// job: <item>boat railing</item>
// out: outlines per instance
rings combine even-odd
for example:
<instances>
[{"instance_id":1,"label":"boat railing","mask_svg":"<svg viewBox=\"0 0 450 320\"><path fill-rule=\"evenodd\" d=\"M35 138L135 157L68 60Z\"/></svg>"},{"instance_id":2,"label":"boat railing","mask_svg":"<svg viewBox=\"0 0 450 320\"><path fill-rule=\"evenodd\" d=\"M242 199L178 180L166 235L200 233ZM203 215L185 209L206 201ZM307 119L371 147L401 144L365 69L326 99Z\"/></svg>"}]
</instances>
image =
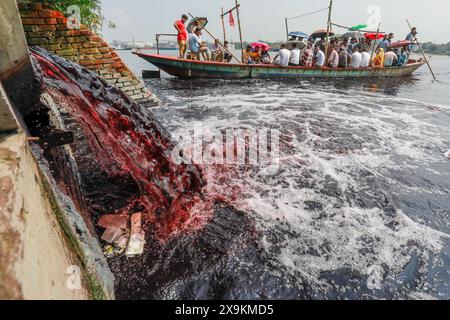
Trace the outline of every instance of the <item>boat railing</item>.
<instances>
[{"instance_id":1,"label":"boat railing","mask_svg":"<svg viewBox=\"0 0 450 320\"><path fill-rule=\"evenodd\" d=\"M179 35L175 34L156 34L156 40L157 52L158 56L160 54L160 50L159 45L161 36L162 37L176 37Z\"/></svg>"}]
</instances>

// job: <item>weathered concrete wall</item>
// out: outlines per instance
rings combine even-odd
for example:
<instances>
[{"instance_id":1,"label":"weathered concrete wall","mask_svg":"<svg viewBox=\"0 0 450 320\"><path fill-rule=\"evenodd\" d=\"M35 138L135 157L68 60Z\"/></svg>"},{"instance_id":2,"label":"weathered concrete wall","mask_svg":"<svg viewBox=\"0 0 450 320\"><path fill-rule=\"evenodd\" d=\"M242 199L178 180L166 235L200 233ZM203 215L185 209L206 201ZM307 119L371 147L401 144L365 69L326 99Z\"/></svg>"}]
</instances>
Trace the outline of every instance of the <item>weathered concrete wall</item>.
<instances>
[{"instance_id":1,"label":"weathered concrete wall","mask_svg":"<svg viewBox=\"0 0 450 320\"><path fill-rule=\"evenodd\" d=\"M14 112L9 102L9 98L3 89L1 82L11 77L26 63L30 63L25 37L18 13L18 9L15 1L1 1L0 4L0 133L8 132L19 129L19 125Z\"/></svg>"},{"instance_id":2,"label":"weathered concrete wall","mask_svg":"<svg viewBox=\"0 0 450 320\"><path fill-rule=\"evenodd\" d=\"M5 91L4 91L2 86L0 84L0 134L5 132L9 132L15 130L19 128L18 122L16 118L13 110L10 105L9 100Z\"/></svg>"},{"instance_id":3,"label":"weathered concrete wall","mask_svg":"<svg viewBox=\"0 0 450 320\"><path fill-rule=\"evenodd\" d=\"M24 61L29 61L28 51L26 46L16 45L26 42L19 16L17 13L17 6L15 1L0 1L0 75L4 75L5 72L7 72Z\"/></svg>"},{"instance_id":4,"label":"weathered concrete wall","mask_svg":"<svg viewBox=\"0 0 450 320\"><path fill-rule=\"evenodd\" d=\"M114 298L114 278L109 269L97 240L91 236L81 216L73 209L69 200L65 201L61 192L42 161L37 162L36 152L32 151L26 136L26 129L22 126L20 117L15 118L16 108L22 107L22 115L34 104L33 99L32 71L26 43L15 0L0 0L0 7L0 81L0 246L0 299L63 299ZM40 94L35 94L38 100Z\"/></svg>"},{"instance_id":5,"label":"weathered concrete wall","mask_svg":"<svg viewBox=\"0 0 450 320\"><path fill-rule=\"evenodd\" d=\"M31 111L36 101L31 100L30 93L36 90L33 74L23 29L19 15L17 5L15 1L7 0L2 0L0 3L0 80L3 84L10 99L17 106L19 111L24 115ZM2 103L1 114L8 112Z\"/></svg>"},{"instance_id":6,"label":"weathered concrete wall","mask_svg":"<svg viewBox=\"0 0 450 320\"><path fill-rule=\"evenodd\" d=\"M58 11L48 9L44 4L35 3L31 4L19 3L20 13L27 40L29 45L37 45L57 55L77 63L91 70L96 72L109 83L125 92L130 98L141 104L152 106L157 105L158 101L139 79L134 75L117 54L103 39L93 32L82 26L79 30L75 29L69 29L67 23L67 19L63 13Z\"/></svg>"},{"instance_id":7,"label":"weathered concrete wall","mask_svg":"<svg viewBox=\"0 0 450 320\"><path fill-rule=\"evenodd\" d=\"M79 260L66 241L45 192L41 179L37 173L38 169L28 148L25 134L15 134L6 136L0 136L0 236L0 299L88 299L90 295L88 283L81 270L83 270Z\"/></svg>"}]
</instances>

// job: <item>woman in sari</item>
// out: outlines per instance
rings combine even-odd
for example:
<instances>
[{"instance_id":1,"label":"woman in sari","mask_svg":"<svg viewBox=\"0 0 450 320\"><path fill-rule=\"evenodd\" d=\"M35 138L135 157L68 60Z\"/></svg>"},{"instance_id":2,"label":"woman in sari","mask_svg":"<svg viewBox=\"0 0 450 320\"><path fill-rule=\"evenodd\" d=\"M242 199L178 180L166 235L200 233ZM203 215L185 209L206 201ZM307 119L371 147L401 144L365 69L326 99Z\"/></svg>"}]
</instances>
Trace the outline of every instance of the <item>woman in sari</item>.
<instances>
[{"instance_id":1,"label":"woman in sari","mask_svg":"<svg viewBox=\"0 0 450 320\"><path fill-rule=\"evenodd\" d=\"M373 58L372 63L372 67L377 68L383 68L384 66L384 58L385 56L384 49L380 48L377 52L377 55Z\"/></svg>"}]
</instances>

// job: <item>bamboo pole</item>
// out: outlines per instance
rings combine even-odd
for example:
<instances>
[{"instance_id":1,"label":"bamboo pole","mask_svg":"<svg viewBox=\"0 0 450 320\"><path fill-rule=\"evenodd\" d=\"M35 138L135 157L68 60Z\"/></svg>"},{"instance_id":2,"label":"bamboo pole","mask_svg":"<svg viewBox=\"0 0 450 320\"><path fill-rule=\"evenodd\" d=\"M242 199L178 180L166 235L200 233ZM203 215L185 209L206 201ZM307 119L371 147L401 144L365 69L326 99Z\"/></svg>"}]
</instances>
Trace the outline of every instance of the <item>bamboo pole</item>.
<instances>
[{"instance_id":1,"label":"bamboo pole","mask_svg":"<svg viewBox=\"0 0 450 320\"><path fill-rule=\"evenodd\" d=\"M160 36L158 35L156 35L156 40L157 48L157 52L158 56L160 53L159 44L159 40Z\"/></svg>"},{"instance_id":2,"label":"bamboo pole","mask_svg":"<svg viewBox=\"0 0 450 320\"><path fill-rule=\"evenodd\" d=\"M226 30L224 18L224 9L222 6L222 11L221 20L222 24L223 34L224 44L226 41Z\"/></svg>"},{"instance_id":3,"label":"bamboo pole","mask_svg":"<svg viewBox=\"0 0 450 320\"><path fill-rule=\"evenodd\" d=\"M240 18L239 5L238 0L235 0L236 8L236 10L238 22L239 33L241 46L241 62L244 63L244 58L243 60L244 52L243 39L242 35L242 31L241 27Z\"/></svg>"},{"instance_id":4,"label":"bamboo pole","mask_svg":"<svg viewBox=\"0 0 450 320\"><path fill-rule=\"evenodd\" d=\"M333 26L334 26L345 29L351 31L357 31L361 33L374 33L377 31L369 30L362 29L356 30L352 30L351 27L345 26L339 24L333 23L330 24ZM380 29L380 32L381 33L384 33L382 32L381 31Z\"/></svg>"},{"instance_id":5,"label":"bamboo pole","mask_svg":"<svg viewBox=\"0 0 450 320\"><path fill-rule=\"evenodd\" d=\"M415 37L415 41L419 47L423 56L434 79L434 80L438 80L437 79L432 68L420 43L417 38L418 37ZM407 18L406 21L411 31L412 27L411 24L409 22Z\"/></svg>"},{"instance_id":6,"label":"bamboo pole","mask_svg":"<svg viewBox=\"0 0 450 320\"><path fill-rule=\"evenodd\" d=\"M289 30L288 23L288 19L286 16L285 21L286 33L287 39L289 42Z\"/></svg>"},{"instance_id":7,"label":"bamboo pole","mask_svg":"<svg viewBox=\"0 0 450 320\"><path fill-rule=\"evenodd\" d=\"M328 59L328 54L329 40L329 36L331 29L331 17L333 5L333 0L330 0L329 11L328 15L327 30L325 44L325 52L326 62Z\"/></svg>"},{"instance_id":8,"label":"bamboo pole","mask_svg":"<svg viewBox=\"0 0 450 320\"><path fill-rule=\"evenodd\" d=\"M238 5L234 7L226 12L225 12L220 16L224 16L229 14L230 13L231 13L239 7L240 7L240 4L238 4Z\"/></svg>"},{"instance_id":9,"label":"bamboo pole","mask_svg":"<svg viewBox=\"0 0 450 320\"><path fill-rule=\"evenodd\" d=\"M219 45L225 50L235 59L240 63L242 63L232 54L234 53L230 52L227 48L225 48L223 44L219 41ZM214 40L216 39L218 39L205 28L207 27L203 27L201 28L207 32L209 36L211 36ZM195 18L189 11L188 13L191 17L193 19L197 22L199 22L197 18Z\"/></svg>"},{"instance_id":10,"label":"bamboo pole","mask_svg":"<svg viewBox=\"0 0 450 320\"><path fill-rule=\"evenodd\" d=\"M372 64L372 60L375 52L376 44L377 39L378 41L379 32L380 34L381 23L379 23L374 43L371 53L370 62L369 60L369 65L371 68Z\"/></svg>"}]
</instances>

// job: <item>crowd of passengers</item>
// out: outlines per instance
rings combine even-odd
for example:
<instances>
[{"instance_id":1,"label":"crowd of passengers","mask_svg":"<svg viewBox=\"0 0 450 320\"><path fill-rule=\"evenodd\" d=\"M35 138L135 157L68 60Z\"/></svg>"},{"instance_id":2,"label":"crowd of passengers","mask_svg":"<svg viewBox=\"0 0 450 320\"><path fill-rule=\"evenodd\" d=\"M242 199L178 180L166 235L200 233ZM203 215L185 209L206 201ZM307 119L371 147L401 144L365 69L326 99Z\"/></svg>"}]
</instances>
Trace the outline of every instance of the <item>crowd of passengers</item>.
<instances>
[{"instance_id":1,"label":"crowd of passengers","mask_svg":"<svg viewBox=\"0 0 450 320\"><path fill-rule=\"evenodd\" d=\"M327 47L324 39L315 40L310 38L304 48L300 49L295 41L291 41L290 49L283 43L273 60L266 47L257 46L253 47L249 44L243 52L243 62L247 64L273 64L285 67L288 66L344 68L366 68L370 67L381 68L406 65L409 60L411 46L393 49L390 46L395 35L391 33L384 36L381 41L376 41L365 38L361 39L356 38L344 39L331 38ZM217 38L211 50L202 39L202 28L195 28L193 32L186 36L190 51L186 53L188 59L211 61L229 63L233 57L229 50L229 43L225 41L223 46ZM406 40L413 41L417 34L417 28L412 28L411 32L407 35ZM185 46L183 51L186 52L187 41L180 41L180 53L184 55L181 49ZM181 29L185 21L182 20L175 23ZM372 50L374 45L377 50ZM326 46L328 49L326 55Z\"/></svg>"}]
</instances>

